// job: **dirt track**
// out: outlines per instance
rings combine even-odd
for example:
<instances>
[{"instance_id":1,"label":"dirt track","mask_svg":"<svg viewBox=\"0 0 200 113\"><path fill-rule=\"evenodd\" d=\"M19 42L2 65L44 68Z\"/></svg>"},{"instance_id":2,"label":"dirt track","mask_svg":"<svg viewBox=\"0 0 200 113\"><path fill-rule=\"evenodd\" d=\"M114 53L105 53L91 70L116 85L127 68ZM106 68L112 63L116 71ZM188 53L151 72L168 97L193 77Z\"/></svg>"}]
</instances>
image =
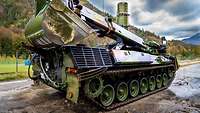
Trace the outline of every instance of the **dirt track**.
<instances>
[{"instance_id":1,"label":"dirt track","mask_svg":"<svg viewBox=\"0 0 200 113\"><path fill-rule=\"evenodd\" d=\"M67 103L64 98L65 94L59 92L51 88L45 86L44 88L44 86L39 88L34 88L34 87L16 94L8 96L5 96L6 98L1 99L1 103L0 106L1 112L20 113L98 113L105 112L100 110L94 106L90 103L86 101L81 100L79 105L75 105ZM166 113L179 111L178 113L181 111L184 113L196 113L200 112L200 104L198 104L199 100L197 101L195 105L195 102L191 102L191 100L186 100L178 99L173 93L168 90L167 90L151 96L138 101L106 113L136 113L149 112L153 113L160 112Z\"/></svg>"},{"instance_id":2,"label":"dirt track","mask_svg":"<svg viewBox=\"0 0 200 113\"><path fill-rule=\"evenodd\" d=\"M104 113L102 112L111 113L200 113L200 93L191 93L191 95L186 94L180 95L182 96L187 95L187 98L183 97L177 97L176 93L179 95L180 92L175 92L175 94L171 91L182 88L188 88L188 84L191 85L193 84L188 81L187 85L183 84L177 85L178 80L182 79L181 75L182 76L187 72L193 74L191 69L195 68L199 68L200 65L196 65L198 66L188 67L180 70L177 74L177 79L172 85L169 89L148 97L127 105L111 111L102 111L95 106L89 101L84 101L84 99L81 99L78 105L71 104L65 100L65 94L60 92L56 90L43 85L39 87L30 87L30 80L26 80L17 82L5 83L0 83L0 113ZM199 91L200 87L199 85L199 90L197 86L196 90ZM194 90L196 89L192 89L192 91ZM182 93L188 93L187 92Z\"/></svg>"}]
</instances>

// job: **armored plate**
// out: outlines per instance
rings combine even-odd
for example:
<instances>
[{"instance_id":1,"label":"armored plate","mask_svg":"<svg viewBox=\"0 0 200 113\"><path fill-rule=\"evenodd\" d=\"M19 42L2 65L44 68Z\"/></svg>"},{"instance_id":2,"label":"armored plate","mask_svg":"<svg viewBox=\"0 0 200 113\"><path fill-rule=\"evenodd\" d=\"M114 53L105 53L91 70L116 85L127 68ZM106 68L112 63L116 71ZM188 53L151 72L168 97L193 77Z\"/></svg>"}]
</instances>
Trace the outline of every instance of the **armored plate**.
<instances>
[{"instance_id":1,"label":"armored plate","mask_svg":"<svg viewBox=\"0 0 200 113\"><path fill-rule=\"evenodd\" d=\"M161 61L166 63L169 62L170 62L170 60L165 58L161 56L151 55L147 53L139 52L135 51L119 50L112 50L112 53L116 64L120 64L135 63L143 63L154 64L158 64L161 62L157 60L161 60Z\"/></svg>"}]
</instances>

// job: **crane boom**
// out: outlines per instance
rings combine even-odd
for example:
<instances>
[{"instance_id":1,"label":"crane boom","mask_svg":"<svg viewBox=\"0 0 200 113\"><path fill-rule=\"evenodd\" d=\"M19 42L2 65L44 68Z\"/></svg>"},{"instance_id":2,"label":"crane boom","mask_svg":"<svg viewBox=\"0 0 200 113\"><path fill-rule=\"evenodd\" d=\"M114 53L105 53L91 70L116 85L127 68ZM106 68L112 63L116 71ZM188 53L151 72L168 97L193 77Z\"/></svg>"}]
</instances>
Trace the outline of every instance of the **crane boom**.
<instances>
[{"instance_id":1,"label":"crane boom","mask_svg":"<svg viewBox=\"0 0 200 113\"><path fill-rule=\"evenodd\" d=\"M124 28L113 22L112 23L114 29L111 35L111 37L119 37L123 39L121 40L125 40L123 41L129 44L134 43L140 44L138 45L143 46L144 46L143 43L143 39L127 30ZM109 25L107 24L110 24L106 21L106 17L104 17L88 8L83 6L83 8L81 12L82 15L86 18L90 20L91 23L92 21L94 25L95 23L97 27L101 27L99 28L106 30L104 29L109 29ZM89 24L91 24L90 22Z\"/></svg>"}]
</instances>

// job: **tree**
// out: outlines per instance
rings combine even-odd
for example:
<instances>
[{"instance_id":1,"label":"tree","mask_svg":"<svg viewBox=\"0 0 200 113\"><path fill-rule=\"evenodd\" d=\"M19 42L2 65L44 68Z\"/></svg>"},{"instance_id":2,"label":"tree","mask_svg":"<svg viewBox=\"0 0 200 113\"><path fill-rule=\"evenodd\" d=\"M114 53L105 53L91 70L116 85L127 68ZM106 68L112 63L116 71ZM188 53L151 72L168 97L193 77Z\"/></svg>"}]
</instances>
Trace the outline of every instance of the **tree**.
<instances>
[{"instance_id":1,"label":"tree","mask_svg":"<svg viewBox=\"0 0 200 113\"><path fill-rule=\"evenodd\" d=\"M28 56L28 53L26 49L22 46L22 42L25 42L25 38L17 38L17 39L13 45L13 46L15 53L18 52L18 55L23 57L25 60Z\"/></svg>"},{"instance_id":2,"label":"tree","mask_svg":"<svg viewBox=\"0 0 200 113\"><path fill-rule=\"evenodd\" d=\"M7 58L7 56L12 56L13 54L13 48L12 39L7 37L3 37L5 38L1 38L0 40L0 44L1 48L0 46L1 50L1 55L5 54Z\"/></svg>"}]
</instances>

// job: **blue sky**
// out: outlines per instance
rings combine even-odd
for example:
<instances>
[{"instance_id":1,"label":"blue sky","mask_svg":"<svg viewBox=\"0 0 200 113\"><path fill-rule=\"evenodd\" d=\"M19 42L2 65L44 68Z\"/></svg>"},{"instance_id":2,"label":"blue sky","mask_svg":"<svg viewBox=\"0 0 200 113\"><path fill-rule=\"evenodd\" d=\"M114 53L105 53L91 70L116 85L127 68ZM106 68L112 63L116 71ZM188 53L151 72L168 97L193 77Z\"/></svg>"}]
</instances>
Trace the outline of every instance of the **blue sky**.
<instances>
[{"instance_id":1,"label":"blue sky","mask_svg":"<svg viewBox=\"0 0 200 113\"><path fill-rule=\"evenodd\" d=\"M169 39L175 39L179 40L185 38L191 37L195 34L200 32L200 0L103 0L89 0L92 4L103 10L110 13L114 16L116 15L116 9L117 3L121 1L125 1L129 3L130 24L134 25L134 26L148 30L157 34L161 36L166 36L168 40Z\"/></svg>"}]
</instances>

